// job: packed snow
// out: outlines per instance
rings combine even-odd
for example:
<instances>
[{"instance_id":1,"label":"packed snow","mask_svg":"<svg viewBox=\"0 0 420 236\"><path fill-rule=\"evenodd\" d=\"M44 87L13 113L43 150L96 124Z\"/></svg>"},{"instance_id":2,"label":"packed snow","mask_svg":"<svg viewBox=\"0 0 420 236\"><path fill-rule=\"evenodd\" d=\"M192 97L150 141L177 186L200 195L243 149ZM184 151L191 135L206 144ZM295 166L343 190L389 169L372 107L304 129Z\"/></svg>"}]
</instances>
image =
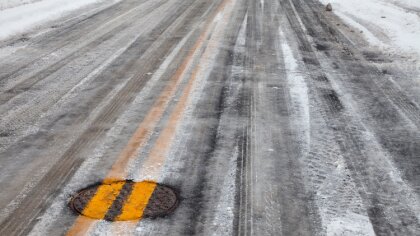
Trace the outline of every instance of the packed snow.
<instances>
[{"instance_id":1,"label":"packed snow","mask_svg":"<svg viewBox=\"0 0 420 236\"><path fill-rule=\"evenodd\" d=\"M6 39L11 36L24 33L44 23L58 18L69 12L90 4L105 0L0 0L0 40Z\"/></svg>"},{"instance_id":2,"label":"packed snow","mask_svg":"<svg viewBox=\"0 0 420 236\"><path fill-rule=\"evenodd\" d=\"M331 0L320 0L324 5L331 3L333 8L333 12L352 27L362 31L366 39L373 45L397 51L401 50L405 53L412 54L417 54L416 57L420 57L420 43L419 39L420 31L420 1L418 0Z\"/></svg>"}]
</instances>

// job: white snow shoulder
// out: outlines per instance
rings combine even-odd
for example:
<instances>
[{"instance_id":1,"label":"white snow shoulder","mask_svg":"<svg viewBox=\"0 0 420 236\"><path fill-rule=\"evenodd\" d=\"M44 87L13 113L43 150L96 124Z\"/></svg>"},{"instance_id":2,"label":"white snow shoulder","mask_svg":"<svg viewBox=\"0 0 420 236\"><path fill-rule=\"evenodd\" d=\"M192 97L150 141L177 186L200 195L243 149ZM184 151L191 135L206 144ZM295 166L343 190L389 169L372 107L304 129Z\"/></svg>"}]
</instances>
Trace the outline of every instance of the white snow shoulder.
<instances>
[{"instance_id":1,"label":"white snow shoulder","mask_svg":"<svg viewBox=\"0 0 420 236\"><path fill-rule=\"evenodd\" d=\"M24 33L45 22L57 19L68 12L96 2L102 1L104 0L4 0L6 1L0 0L0 40L4 40L11 36Z\"/></svg>"},{"instance_id":2,"label":"white snow shoulder","mask_svg":"<svg viewBox=\"0 0 420 236\"><path fill-rule=\"evenodd\" d=\"M333 8L333 12L344 21L353 27L362 30L368 42L373 45L381 47L388 46L395 50L401 50L408 54L416 53L420 58L420 16L416 12L420 7L420 1L416 0L363 0L319 0L324 4L332 3Z\"/></svg>"}]
</instances>

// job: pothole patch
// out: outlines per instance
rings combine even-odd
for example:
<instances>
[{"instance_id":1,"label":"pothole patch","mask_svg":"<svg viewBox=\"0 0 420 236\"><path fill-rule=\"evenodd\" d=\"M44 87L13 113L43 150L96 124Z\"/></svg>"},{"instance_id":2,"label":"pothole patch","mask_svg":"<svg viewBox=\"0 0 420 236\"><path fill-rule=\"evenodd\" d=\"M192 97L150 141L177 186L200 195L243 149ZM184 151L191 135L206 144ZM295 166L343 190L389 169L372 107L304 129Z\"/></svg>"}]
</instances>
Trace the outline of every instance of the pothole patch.
<instances>
[{"instance_id":1,"label":"pothole patch","mask_svg":"<svg viewBox=\"0 0 420 236\"><path fill-rule=\"evenodd\" d=\"M109 221L119 221L138 220L145 217L153 218L165 216L173 212L178 205L178 197L174 189L166 185L159 184L155 182L149 181L135 182L127 180L125 181L118 181L106 182L90 186L79 191L76 195L72 197L69 203L70 208L78 214L95 219L103 219Z\"/></svg>"}]
</instances>

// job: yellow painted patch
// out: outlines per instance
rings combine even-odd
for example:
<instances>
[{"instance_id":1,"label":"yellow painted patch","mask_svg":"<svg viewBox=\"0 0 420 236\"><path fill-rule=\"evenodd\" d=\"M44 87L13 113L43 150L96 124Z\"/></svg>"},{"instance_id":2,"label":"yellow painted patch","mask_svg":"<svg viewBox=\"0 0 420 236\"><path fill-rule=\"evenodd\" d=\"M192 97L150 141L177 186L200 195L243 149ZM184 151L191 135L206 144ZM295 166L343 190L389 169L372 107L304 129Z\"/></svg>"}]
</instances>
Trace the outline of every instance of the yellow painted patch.
<instances>
[{"instance_id":1,"label":"yellow painted patch","mask_svg":"<svg viewBox=\"0 0 420 236\"><path fill-rule=\"evenodd\" d=\"M142 218L145 207L146 208L147 204L155 189L157 184L154 182L145 181L143 182L134 183L132 191L130 195L124 204L121 214L117 216L115 220L120 221L130 220L134 220Z\"/></svg>"},{"instance_id":2,"label":"yellow painted patch","mask_svg":"<svg viewBox=\"0 0 420 236\"><path fill-rule=\"evenodd\" d=\"M120 182L115 182L107 184L103 184L98 187L96 193L86 206L83 211L83 215L91 218L98 219L103 219L105 216L108 210L116 199L125 183L125 181L118 181Z\"/></svg>"},{"instance_id":3,"label":"yellow painted patch","mask_svg":"<svg viewBox=\"0 0 420 236\"><path fill-rule=\"evenodd\" d=\"M131 193L123 203L121 213L113 220L118 221L138 220L142 218L145 209L157 185L157 183L149 181L139 182L133 183ZM111 207L118 196L126 181L118 181L112 182L112 180L106 180L97 189L95 194L83 210L82 215L95 219L104 219L110 207Z\"/></svg>"}]
</instances>

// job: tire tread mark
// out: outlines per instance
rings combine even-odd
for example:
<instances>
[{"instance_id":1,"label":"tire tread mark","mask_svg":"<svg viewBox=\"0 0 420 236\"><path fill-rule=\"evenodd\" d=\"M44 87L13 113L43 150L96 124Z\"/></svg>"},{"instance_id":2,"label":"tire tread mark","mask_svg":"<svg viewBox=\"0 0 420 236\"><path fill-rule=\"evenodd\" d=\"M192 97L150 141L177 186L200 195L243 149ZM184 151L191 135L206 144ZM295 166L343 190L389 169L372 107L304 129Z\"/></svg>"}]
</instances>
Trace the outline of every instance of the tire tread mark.
<instances>
[{"instance_id":1,"label":"tire tread mark","mask_svg":"<svg viewBox=\"0 0 420 236\"><path fill-rule=\"evenodd\" d=\"M62 68L70 62L87 52L95 49L95 46L99 45L103 42L108 40L130 26L130 22L126 21L112 29L103 35L102 35L91 42L75 51L44 69L38 72L15 85L11 88L7 90L0 94L0 105L4 104L20 94L28 90L36 84ZM156 10L163 5L163 1L158 4L154 5ZM143 18L150 14L154 12L154 10L147 12L149 13L142 16Z\"/></svg>"},{"instance_id":2,"label":"tire tread mark","mask_svg":"<svg viewBox=\"0 0 420 236\"><path fill-rule=\"evenodd\" d=\"M77 155L92 147L97 141L107 130L105 124L114 122L123 108L133 100L135 95L143 88L149 77L143 73L131 79L118 93L114 100L109 103L98 116L93 125L84 132L71 146L64 154L61 158L62 161L58 161L23 201L15 211L4 221L0 225L0 235L24 235L29 233L36 221L36 217L40 215L48 204L59 192L59 188L69 180L84 161L84 158ZM143 61L143 71L154 71L159 67L160 58L164 57L167 53L182 37L176 37L174 41L168 36L178 31L186 24L191 24L188 17L195 14L193 10L201 6L202 7L201 1L198 1L188 6L188 1L182 5L189 8L182 13L180 9L178 13L181 21L169 21L165 31L160 36L160 40L155 41L154 48L157 52L147 51L153 55L153 60ZM29 213L28 209L32 210Z\"/></svg>"},{"instance_id":3,"label":"tire tread mark","mask_svg":"<svg viewBox=\"0 0 420 236\"><path fill-rule=\"evenodd\" d=\"M120 6L123 2L122 2L112 5L76 22L66 26L66 27L56 31L54 31L38 40L34 42L31 42L31 44L47 44L50 49L51 45L57 41L57 38L67 37L66 40L62 40L52 49L31 60L27 63L19 67L13 71L5 75L0 76L0 82L8 78L16 77L21 74L24 69L30 66L40 59L57 51L69 45L82 36L85 35L85 32L97 28L97 25L89 22L95 20L96 17L100 18L100 15L104 15L107 17L105 19L101 19L101 22L105 22L109 19L114 17L113 12L114 11L122 10ZM79 30L80 33L73 35L68 36L71 32L76 30ZM83 22L88 22L85 24L92 24L87 26L84 30L81 30L80 27L84 27Z\"/></svg>"},{"instance_id":4,"label":"tire tread mark","mask_svg":"<svg viewBox=\"0 0 420 236\"><path fill-rule=\"evenodd\" d=\"M404 208L395 196L390 196L390 193L383 184L378 181L366 180L366 176L372 175L371 170L366 167L366 156L363 150L365 145L361 140L361 129L347 113L345 107L338 112L333 105L327 103L326 106L320 106L320 112L324 113L323 116L328 126L335 134L335 138L359 188L359 192L368 208L367 212L373 225L375 232L379 235L387 235L397 232L402 235L408 235L412 233L406 226L410 225L412 230L414 228L420 229L420 226L413 212ZM301 17L306 27L310 28L315 24L311 21L315 18L308 18L307 13L301 4L309 4L313 1L303 3L299 1L292 2L302 15L296 16L288 2L286 5L288 9L286 13L291 24L298 27L294 29L297 36L299 45L304 49L304 53L311 54L314 60L318 60L315 52L310 46L310 44L300 26L297 18ZM319 104L325 104L325 98L329 98L331 93L326 91L332 90L332 86L329 81L322 81L322 87L319 80L313 79L309 84L314 97ZM327 37L335 31L330 27L325 28L320 32L312 30L314 36L318 35ZM308 71L311 71L310 77L315 78L319 78L319 73L326 78L326 73L317 71L313 72L311 65L306 65ZM354 52L346 55L346 60L353 60ZM384 215L385 210L393 214L392 217ZM393 217L399 220L390 221ZM310 7L307 8L314 10Z\"/></svg>"}]
</instances>

